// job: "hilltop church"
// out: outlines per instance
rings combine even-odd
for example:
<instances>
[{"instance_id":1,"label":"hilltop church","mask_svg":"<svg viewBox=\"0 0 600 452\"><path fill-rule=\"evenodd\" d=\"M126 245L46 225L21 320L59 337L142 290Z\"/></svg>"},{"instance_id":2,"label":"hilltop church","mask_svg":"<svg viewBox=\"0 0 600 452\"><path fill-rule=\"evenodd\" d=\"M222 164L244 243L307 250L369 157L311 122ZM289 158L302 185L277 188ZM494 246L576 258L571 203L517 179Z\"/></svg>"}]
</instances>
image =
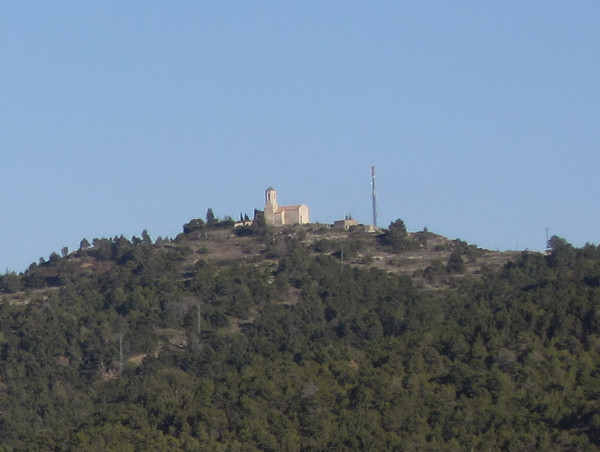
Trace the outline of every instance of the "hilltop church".
<instances>
[{"instance_id":1,"label":"hilltop church","mask_svg":"<svg viewBox=\"0 0 600 452\"><path fill-rule=\"evenodd\" d=\"M269 187L265 192L265 201L264 216L266 224L276 226L296 224L305 224L309 223L309 207L303 204L284 206L279 206L277 202L277 193L273 188Z\"/></svg>"}]
</instances>

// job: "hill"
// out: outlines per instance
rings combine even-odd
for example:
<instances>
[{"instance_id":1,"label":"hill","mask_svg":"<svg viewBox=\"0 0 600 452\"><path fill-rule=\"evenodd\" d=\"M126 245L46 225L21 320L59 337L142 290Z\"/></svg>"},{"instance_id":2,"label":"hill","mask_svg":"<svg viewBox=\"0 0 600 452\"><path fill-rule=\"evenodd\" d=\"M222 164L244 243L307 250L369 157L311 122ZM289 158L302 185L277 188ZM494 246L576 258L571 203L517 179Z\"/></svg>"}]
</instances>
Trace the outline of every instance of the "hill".
<instances>
[{"instance_id":1,"label":"hill","mask_svg":"<svg viewBox=\"0 0 600 452\"><path fill-rule=\"evenodd\" d=\"M258 224L237 228L230 222L205 223L193 219L175 239L151 240L149 236L82 241L81 249L31 265L26 273L0 276L0 450L400 450L598 450L600 443L600 391L599 350L600 250L590 244L580 250L553 236L551 254L493 252L428 232L408 233L400 220L376 234L356 228L344 232L318 224L272 229Z\"/></svg>"}]
</instances>

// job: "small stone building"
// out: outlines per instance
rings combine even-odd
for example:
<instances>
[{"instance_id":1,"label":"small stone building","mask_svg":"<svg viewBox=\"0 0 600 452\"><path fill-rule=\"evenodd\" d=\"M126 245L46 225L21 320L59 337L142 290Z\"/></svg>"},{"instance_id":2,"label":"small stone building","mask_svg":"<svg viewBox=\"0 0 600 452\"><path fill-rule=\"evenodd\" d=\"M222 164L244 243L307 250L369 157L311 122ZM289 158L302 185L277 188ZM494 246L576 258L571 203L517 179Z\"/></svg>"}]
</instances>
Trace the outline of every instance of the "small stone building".
<instances>
[{"instance_id":1,"label":"small stone building","mask_svg":"<svg viewBox=\"0 0 600 452\"><path fill-rule=\"evenodd\" d=\"M269 187L265 192L265 202L264 215L266 224L278 226L296 224L306 224L310 222L309 217L309 207L303 204L284 206L279 206L277 202L277 193L273 188Z\"/></svg>"},{"instance_id":2,"label":"small stone building","mask_svg":"<svg viewBox=\"0 0 600 452\"><path fill-rule=\"evenodd\" d=\"M334 228L337 229L341 229L346 230L353 226L358 226L358 222L350 217L347 216L344 220L338 220L334 221Z\"/></svg>"}]
</instances>

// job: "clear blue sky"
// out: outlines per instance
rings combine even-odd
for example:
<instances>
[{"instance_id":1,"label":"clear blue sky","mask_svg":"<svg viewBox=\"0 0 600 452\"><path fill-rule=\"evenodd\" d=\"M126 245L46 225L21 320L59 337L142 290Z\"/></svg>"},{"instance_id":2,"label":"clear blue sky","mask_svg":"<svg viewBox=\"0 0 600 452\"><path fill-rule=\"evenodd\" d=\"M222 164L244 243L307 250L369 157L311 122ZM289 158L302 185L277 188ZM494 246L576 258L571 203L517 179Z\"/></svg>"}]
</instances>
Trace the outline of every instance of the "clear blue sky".
<instances>
[{"instance_id":1,"label":"clear blue sky","mask_svg":"<svg viewBox=\"0 0 600 452\"><path fill-rule=\"evenodd\" d=\"M380 226L401 217L410 231L428 230L491 249L543 249L546 228L577 246L600 242L599 177L600 151L600 1L437 2L299 1L294 2L112 1L0 1L0 121L2 233L0 237L0 270L24 271L29 264L65 246L75 250L82 238L140 235L147 228L152 238L176 235L190 218L203 218L210 206L218 217L248 213L263 206L265 187L276 187L280 204L307 203L313 221L327 223L351 213L359 222L371 223L370 165L376 165Z\"/></svg>"}]
</instances>

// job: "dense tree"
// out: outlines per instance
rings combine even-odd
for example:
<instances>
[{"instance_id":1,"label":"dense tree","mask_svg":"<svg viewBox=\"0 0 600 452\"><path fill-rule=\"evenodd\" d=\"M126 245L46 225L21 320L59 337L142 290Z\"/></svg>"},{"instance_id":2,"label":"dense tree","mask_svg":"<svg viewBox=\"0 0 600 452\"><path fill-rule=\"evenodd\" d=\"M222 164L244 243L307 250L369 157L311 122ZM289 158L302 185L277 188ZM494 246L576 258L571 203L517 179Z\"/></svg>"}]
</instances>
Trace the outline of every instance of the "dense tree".
<instances>
[{"instance_id":1,"label":"dense tree","mask_svg":"<svg viewBox=\"0 0 600 452\"><path fill-rule=\"evenodd\" d=\"M15 272L8 272L1 276L0 277L0 289L5 293L13 293L17 292L22 289L23 285L21 279Z\"/></svg>"},{"instance_id":2,"label":"dense tree","mask_svg":"<svg viewBox=\"0 0 600 452\"><path fill-rule=\"evenodd\" d=\"M417 245L413 239L409 237L406 227L402 219L398 219L390 223L387 231L382 234L381 239L382 244L388 246L397 251L415 248Z\"/></svg>"},{"instance_id":3,"label":"dense tree","mask_svg":"<svg viewBox=\"0 0 600 452\"><path fill-rule=\"evenodd\" d=\"M203 229L206 227L206 223L201 219L195 219L191 220L183 226L183 232L187 234L196 231Z\"/></svg>"},{"instance_id":4,"label":"dense tree","mask_svg":"<svg viewBox=\"0 0 600 452\"><path fill-rule=\"evenodd\" d=\"M206 215L206 225L210 227L214 225L215 221L215 216L212 208L208 208Z\"/></svg>"},{"instance_id":5,"label":"dense tree","mask_svg":"<svg viewBox=\"0 0 600 452\"><path fill-rule=\"evenodd\" d=\"M90 246L90 245L89 241L85 238L83 238L80 243L79 249L82 250L87 250Z\"/></svg>"},{"instance_id":6,"label":"dense tree","mask_svg":"<svg viewBox=\"0 0 600 452\"><path fill-rule=\"evenodd\" d=\"M465 264L460 251L456 250L450 254L446 268L449 273L454 274L459 273L464 273L465 269Z\"/></svg>"}]
</instances>

